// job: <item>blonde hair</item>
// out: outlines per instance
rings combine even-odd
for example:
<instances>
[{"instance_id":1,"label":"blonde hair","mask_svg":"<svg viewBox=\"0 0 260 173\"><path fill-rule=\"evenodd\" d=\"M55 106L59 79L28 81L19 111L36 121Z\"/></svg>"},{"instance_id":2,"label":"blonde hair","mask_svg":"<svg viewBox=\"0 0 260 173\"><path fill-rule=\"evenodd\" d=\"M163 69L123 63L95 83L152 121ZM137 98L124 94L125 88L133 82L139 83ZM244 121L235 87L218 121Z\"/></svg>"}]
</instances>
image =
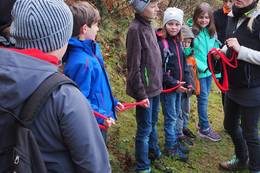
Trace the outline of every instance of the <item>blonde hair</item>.
<instances>
[{"instance_id":1,"label":"blonde hair","mask_svg":"<svg viewBox=\"0 0 260 173\"><path fill-rule=\"evenodd\" d=\"M249 25L247 25L251 32L253 31L253 27L254 19L258 16L252 16L249 21L248 24ZM256 11L260 11L260 0L259 0L256 7Z\"/></svg>"}]
</instances>

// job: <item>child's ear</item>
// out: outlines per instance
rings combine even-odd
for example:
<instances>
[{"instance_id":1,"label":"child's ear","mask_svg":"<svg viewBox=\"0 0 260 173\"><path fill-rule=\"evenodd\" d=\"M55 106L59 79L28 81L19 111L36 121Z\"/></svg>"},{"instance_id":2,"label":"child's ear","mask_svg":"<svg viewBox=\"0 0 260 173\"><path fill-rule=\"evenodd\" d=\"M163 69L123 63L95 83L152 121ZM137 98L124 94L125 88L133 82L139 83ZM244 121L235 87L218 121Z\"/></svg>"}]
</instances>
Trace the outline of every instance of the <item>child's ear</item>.
<instances>
[{"instance_id":1,"label":"child's ear","mask_svg":"<svg viewBox=\"0 0 260 173\"><path fill-rule=\"evenodd\" d=\"M85 34L86 34L86 31L87 33L89 26L88 28L87 24L84 24L80 29L80 33Z\"/></svg>"}]
</instances>

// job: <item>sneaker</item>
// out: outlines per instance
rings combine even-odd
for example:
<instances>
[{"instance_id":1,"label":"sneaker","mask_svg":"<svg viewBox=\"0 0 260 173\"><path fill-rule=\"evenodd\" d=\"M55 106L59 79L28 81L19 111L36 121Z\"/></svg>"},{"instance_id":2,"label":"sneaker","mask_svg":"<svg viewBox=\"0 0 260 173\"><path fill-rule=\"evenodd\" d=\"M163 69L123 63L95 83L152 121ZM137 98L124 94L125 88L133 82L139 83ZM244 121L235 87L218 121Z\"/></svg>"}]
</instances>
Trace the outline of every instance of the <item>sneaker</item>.
<instances>
[{"instance_id":1,"label":"sneaker","mask_svg":"<svg viewBox=\"0 0 260 173\"><path fill-rule=\"evenodd\" d=\"M189 146L193 146L193 144L192 140L188 137L184 135L183 136L179 136L178 139L178 141L182 142L188 145Z\"/></svg>"},{"instance_id":2,"label":"sneaker","mask_svg":"<svg viewBox=\"0 0 260 173\"><path fill-rule=\"evenodd\" d=\"M233 156L231 160L224 162L219 164L220 168L228 171L236 171L246 169L248 168L248 161L244 163L241 163L237 157L235 156Z\"/></svg>"},{"instance_id":3,"label":"sneaker","mask_svg":"<svg viewBox=\"0 0 260 173\"><path fill-rule=\"evenodd\" d=\"M174 171L172 169L166 166L162 159L157 159L153 161L152 162L152 166L153 164L154 168L164 173L171 173Z\"/></svg>"},{"instance_id":4,"label":"sneaker","mask_svg":"<svg viewBox=\"0 0 260 173\"><path fill-rule=\"evenodd\" d=\"M198 133L201 138L207 138L211 140L212 141L216 142L221 140L221 139L220 135L212 130L212 128L208 128L210 129L206 132L204 132L200 130L199 129Z\"/></svg>"},{"instance_id":5,"label":"sneaker","mask_svg":"<svg viewBox=\"0 0 260 173\"><path fill-rule=\"evenodd\" d=\"M179 147L175 146L173 148L165 149L164 152L166 156L170 157L183 162L187 162L188 160L188 156L179 149Z\"/></svg>"},{"instance_id":6,"label":"sneaker","mask_svg":"<svg viewBox=\"0 0 260 173\"><path fill-rule=\"evenodd\" d=\"M183 129L183 134L188 137L194 139L196 138L196 136L190 129L186 128Z\"/></svg>"},{"instance_id":7,"label":"sneaker","mask_svg":"<svg viewBox=\"0 0 260 173\"><path fill-rule=\"evenodd\" d=\"M182 141L178 141L177 146L182 152L186 154L189 153L189 149L187 145L186 147L186 144Z\"/></svg>"},{"instance_id":8,"label":"sneaker","mask_svg":"<svg viewBox=\"0 0 260 173\"><path fill-rule=\"evenodd\" d=\"M151 168L150 168L146 170L136 171L136 173L151 173Z\"/></svg>"}]
</instances>

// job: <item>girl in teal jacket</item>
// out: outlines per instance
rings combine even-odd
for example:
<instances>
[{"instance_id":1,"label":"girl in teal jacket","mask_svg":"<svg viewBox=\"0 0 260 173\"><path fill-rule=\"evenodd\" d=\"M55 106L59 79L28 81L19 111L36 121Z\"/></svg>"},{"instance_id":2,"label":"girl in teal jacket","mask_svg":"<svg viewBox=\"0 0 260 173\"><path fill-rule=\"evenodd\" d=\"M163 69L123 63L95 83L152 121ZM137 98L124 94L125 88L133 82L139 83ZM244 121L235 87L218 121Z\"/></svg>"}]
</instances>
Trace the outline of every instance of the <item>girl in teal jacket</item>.
<instances>
[{"instance_id":1,"label":"girl in teal jacket","mask_svg":"<svg viewBox=\"0 0 260 173\"><path fill-rule=\"evenodd\" d=\"M199 133L198 131L200 137L207 138L213 141L218 141L222 138L215 132L214 132L210 126L208 119L207 106L208 108L208 97L211 89L212 77L210 72L208 68L207 59L207 55L209 51L213 48L219 48L218 42L215 36L216 32L213 17L213 13L212 9L208 3L202 3L197 6L194 12L192 30L195 36L194 43L194 55L196 59L198 71L198 75L200 82L200 94L197 98L198 108L199 122L198 127L199 125Z\"/></svg>"}]
</instances>

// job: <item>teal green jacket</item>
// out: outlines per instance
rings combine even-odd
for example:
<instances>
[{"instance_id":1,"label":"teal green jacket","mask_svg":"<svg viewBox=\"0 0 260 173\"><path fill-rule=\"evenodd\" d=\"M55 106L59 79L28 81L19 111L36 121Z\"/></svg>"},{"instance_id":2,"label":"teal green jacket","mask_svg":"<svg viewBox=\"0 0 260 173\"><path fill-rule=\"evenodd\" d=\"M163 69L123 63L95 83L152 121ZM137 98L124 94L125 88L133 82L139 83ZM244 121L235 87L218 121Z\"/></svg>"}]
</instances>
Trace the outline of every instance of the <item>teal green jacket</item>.
<instances>
[{"instance_id":1,"label":"teal green jacket","mask_svg":"<svg viewBox=\"0 0 260 173\"><path fill-rule=\"evenodd\" d=\"M217 37L210 37L209 33L207 28L203 28L199 33L194 40L194 55L196 59L198 71L198 77L200 78L204 78L210 76L211 76L211 72L208 70L207 57L208 52L213 48L219 48L219 44L216 38Z\"/></svg>"}]
</instances>

